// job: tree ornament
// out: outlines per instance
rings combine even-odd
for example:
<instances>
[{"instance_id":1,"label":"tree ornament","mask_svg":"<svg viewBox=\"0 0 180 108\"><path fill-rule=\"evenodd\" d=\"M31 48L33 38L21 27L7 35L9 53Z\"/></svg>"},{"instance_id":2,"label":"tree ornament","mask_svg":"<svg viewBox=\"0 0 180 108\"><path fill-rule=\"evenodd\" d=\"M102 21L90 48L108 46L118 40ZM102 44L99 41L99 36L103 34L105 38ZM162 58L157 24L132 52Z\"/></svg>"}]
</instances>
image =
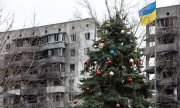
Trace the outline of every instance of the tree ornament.
<instances>
[{"instance_id":1,"label":"tree ornament","mask_svg":"<svg viewBox=\"0 0 180 108\"><path fill-rule=\"evenodd\" d=\"M109 53L110 51L110 54L114 54L115 53L114 49L110 49Z\"/></svg>"},{"instance_id":2,"label":"tree ornament","mask_svg":"<svg viewBox=\"0 0 180 108\"><path fill-rule=\"evenodd\" d=\"M125 30L121 30L121 33L124 34L125 32Z\"/></svg>"},{"instance_id":3,"label":"tree ornament","mask_svg":"<svg viewBox=\"0 0 180 108\"><path fill-rule=\"evenodd\" d=\"M95 48L98 48L98 46L96 45L92 46Z\"/></svg>"},{"instance_id":4,"label":"tree ornament","mask_svg":"<svg viewBox=\"0 0 180 108\"><path fill-rule=\"evenodd\" d=\"M76 104L79 102L76 100L74 100L73 103Z\"/></svg>"},{"instance_id":5,"label":"tree ornament","mask_svg":"<svg viewBox=\"0 0 180 108\"><path fill-rule=\"evenodd\" d=\"M134 63L134 60L132 58L128 61L132 64Z\"/></svg>"},{"instance_id":6,"label":"tree ornament","mask_svg":"<svg viewBox=\"0 0 180 108\"><path fill-rule=\"evenodd\" d=\"M107 63L110 64L112 63L112 60L108 60Z\"/></svg>"},{"instance_id":7,"label":"tree ornament","mask_svg":"<svg viewBox=\"0 0 180 108\"><path fill-rule=\"evenodd\" d=\"M134 50L135 54L136 53L138 52L136 47Z\"/></svg>"},{"instance_id":8,"label":"tree ornament","mask_svg":"<svg viewBox=\"0 0 180 108\"><path fill-rule=\"evenodd\" d=\"M139 65L143 65L143 63L141 59L138 59L138 63Z\"/></svg>"},{"instance_id":9,"label":"tree ornament","mask_svg":"<svg viewBox=\"0 0 180 108\"><path fill-rule=\"evenodd\" d=\"M133 78L132 77L128 77L128 79L127 79L129 84L131 84L133 82Z\"/></svg>"},{"instance_id":10,"label":"tree ornament","mask_svg":"<svg viewBox=\"0 0 180 108\"><path fill-rule=\"evenodd\" d=\"M120 104L116 104L116 108L121 108L121 105Z\"/></svg>"},{"instance_id":11,"label":"tree ornament","mask_svg":"<svg viewBox=\"0 0 180 108\"><path fill-rule=\"evenodd\" d=\"M105 43L107 41L105 40L101 40L101 43Z\"/></svg>"},{"instance_id":12,"label":"tree ornament","mask_svg":"<svg viewBox=\"0 0 180 108\"><path fill-rule=\"evenodd\" d=\"M101 47L101 49L104 45L104 43L99 43L99 47Z\"/></svg>"},{"instance_id":13,"label":"tree ornament","mask_svg":"<svg viewBox=\"0 0 180 108\"><path fill-rule=\"evenodd\" d=\"M99 70L97 70L96 73L96 75L101 75L103 73Z\"/></svg>"},{"instance_id":14,"label":"tree ornament","mask_svg":"<svg viewBox=\"0 0 180 108\"><path fill-rule=\"evenodd\" d=\"M109 75L112 76L114 76L114 72L112 71L110 71Z\"/></svg>"},{"instance_id":15,"label":"tree ornament","mask_svg":"<svg viewBox=\"0 0 180 108\"><path fill-rule=\"evenodd\" d=\"M94 61L94 64L97 64L97 61Z\"/></svg>"},{"instance_id":16,"label":"tree ornament","mask_svg":"<svg viewBox=\"0 0 180 108\"><path fill-rule=\"evenodd\" d=\"M145 79L142 80L144 81L142 82L147 83L147 80Z\"/></svg>"},{"instance_id":17,"label":"tree ornament","mask_svg":"<svg viewBox=\"0 0 180 108\"><path fill-rule=\"evenodd\" d=\"M130 33L132 32L127 32L128 35L132 34Z\"/></svg>"},{"instance_id":18,"label":"tree ornament","mask_svg":"<svg viewBox=\"0 0 180 108\"><path fill-rule=\"evenodd\" d=\"M83 82L84 80L84 78L80 78L80 82Z\"/></svg>"},{"instance_id":19,"label":"tree ornament","mask_svg":"<svg viewBox=\"0 0 180 108\"><path fill-rule=\"evenodd\" d=\"M89 91L91 89L88 87L86 87L86 91Z\"/></svg>"}]
</instances>

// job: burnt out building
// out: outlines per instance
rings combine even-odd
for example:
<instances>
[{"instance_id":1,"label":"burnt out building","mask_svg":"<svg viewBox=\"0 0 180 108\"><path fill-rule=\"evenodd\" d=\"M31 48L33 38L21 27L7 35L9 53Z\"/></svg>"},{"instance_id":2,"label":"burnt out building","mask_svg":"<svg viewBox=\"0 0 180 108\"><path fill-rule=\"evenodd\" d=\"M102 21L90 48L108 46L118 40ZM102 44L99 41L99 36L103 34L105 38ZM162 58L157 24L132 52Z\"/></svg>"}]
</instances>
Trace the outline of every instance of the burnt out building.
<instances>
[{"instance_id":1,"label":"burnt out building","mask_svg":"<svg viewBox=\"0 0 180 108\"><path fill-rule=\"evenodd\" d=\"M4 40L3 47L1 51L1 79L0 84L2 88L3 108L67 108L73 105L73 97L74 93L79 92L78 86L78 82L80 77L80 72L83 68L84 63L87 59L87 55L88 51L92 48L93 40L95 36L95 28L92 18L85 19L67 22L48 25L21 29L0 33Z\"/></svg>"},{"instance_id":2,"label":"burnt out building","mask_svg":"<svg viewBox=\"0 0 180 108\"><path fill-rule=\"evenodd\" d=\"M179 67L180 59L180 5L176 5L174 6L164 7L158 8L156 9L157 13L156 17L157 15L156 21L146 27L146 48L144 52L146 56L146 67L145 72L147 72L149 76L151 74L155 74L155 78L153 79L154 87L156 90L155 99L156 103L158 103L160 107L161 108L179 108L180 106L180 102L179 104L180 98L180 65ZM153 34L152 32L152 28L154 28L155 32ZM151 61L155 61L152 64Z\"/></svg>"}]
</instances>

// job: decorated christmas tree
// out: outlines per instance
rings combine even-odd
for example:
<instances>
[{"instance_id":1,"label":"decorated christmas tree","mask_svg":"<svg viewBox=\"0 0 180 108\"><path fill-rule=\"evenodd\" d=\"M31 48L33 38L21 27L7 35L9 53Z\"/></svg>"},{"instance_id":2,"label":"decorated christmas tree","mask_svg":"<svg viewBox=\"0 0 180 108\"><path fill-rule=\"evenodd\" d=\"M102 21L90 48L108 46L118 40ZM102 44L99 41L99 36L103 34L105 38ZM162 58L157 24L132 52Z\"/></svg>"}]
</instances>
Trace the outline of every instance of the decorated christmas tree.
<instances>
[{"instance_id":1,"label":"decorated christmas tree","mask_svg":"<svg viewBox=\"0 0 180 108\"><path fill-rule=\"evenodd\" d=\"M95 40L93 46L95 50L89 51L89 59L83 64L85 65L84 70L82 70L81 74L89 74L89 76L81 78L80 81L82 84L80 85L81 93L77 95L74 103L76 108L146 108L150 107L150 103L145 100L151 96L150 87L150 83L143 73L142 75L143 62L141 59L142 55L140 50L137 46L136 39L132 32L132 28L127 26L125 19L125 17L121 18L118 14L116 16L110 19L105 21L100 25L98 27L97 33L98 39Z\"/></svg>"}]
</instances>

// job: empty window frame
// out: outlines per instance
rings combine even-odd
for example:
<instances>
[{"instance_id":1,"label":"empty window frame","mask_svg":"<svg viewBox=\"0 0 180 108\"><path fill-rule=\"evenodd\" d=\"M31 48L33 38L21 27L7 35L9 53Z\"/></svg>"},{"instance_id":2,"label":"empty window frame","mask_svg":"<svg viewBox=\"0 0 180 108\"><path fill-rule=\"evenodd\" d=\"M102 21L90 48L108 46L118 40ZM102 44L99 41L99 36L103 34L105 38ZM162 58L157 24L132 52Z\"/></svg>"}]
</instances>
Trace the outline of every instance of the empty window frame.
<instances>
[{"instance_id":1,"label":"empty window frame","mask_svg":"<svg viewBox=\"0 0 180 108\"><path fill-rule=\"evenodd\" d=\"M19 104L21 101L21 97L19 96L15 96L14 99L14 104Z\"/></svg>"},{"instance_id":2,"label":"empty window frame","mask_svg":"<svg viewBox=\"0 0 180 108\"><path fill-rule=\"evenodd\" d=\"M86 40L90 40L90 32L86 33L85 34L85 38Z\"/></svg>"},{"instance_id":3,"label":"empty window frame","mask_svg":"<svg viewBox=\"0 0 180 108\"><path fill-rule=\"evenodd\" d=\"M69 96L69 101L73 101L74 99L74 95L70 93Z\"/></svg>"},{"instance_id":4,"label":"empty window frame","mask_svg":"<svg viewBox=\"0 0 180 108\"><path fill-rule=\"evenodd\" d=\"M65 49L61 48L56 48L54 49L49 49L48 53L49 57L54 56L64 56L65 54Z\"/></svg>"},{"instance_id":5,"label":"empty window frame","mask_svg":"<svg viewBox=\"0 0 180 108\"><path fill-rule=\"evenodd\" d=\"M48 36L45 36L41 38L41 44L43 45L48 43Z\"/></svg>"},{"instance_id":6,"label":"empty window frame","mask_svg":"<svg viewBox=\"0 0 180 108\"><path fill-rule=\"evenodd\" d=\"M87 55L89 53L90 49L89 47L85 48L84 49L84 54Z\"/></svg>"},{"instance_id":7,"label":"empty window frame","mask_svg":"<svg viewBox=\"0 0 180 108\"><path fill-rule=\"evenodd\" d=\"M57 78L55 79L54 80L54 86L62 86L62 80L64 79Z\"/></svg>"},{"instance_id":8,"label":"empty window frame","mask_svg":"<svg viewBox=\"0 0 180 108\"><path fill-rule=\"evenodd\" d=\"M56 101L60 101L64 99L64 93L60 92L55 93L51 94L52 96L53 94L53 101L58 102Z\"/></svg>"},{"instance_id":9,"label":"empty window frame","mask_svg":"<svg viewBox=\"0 0 180 108\"><path fill-rule=\"evenodd\" d=\"M48 38L48 43L53 43L54 41L54 36L53 35L49 35Z\"/></svg>"},{"instance_id":10,"label":"empty window frame","mask_svg":"<svg viewBox=\"0 0 180 108\"><path fill-rule=\"evenodd\" d=\"M23 45L23 40L19 40L15 41L17 47L22 47Z\"/></svg>"},{"instance_id":11,"label":"empty window frame","mask_svg":"<svg viewBox=\"0 0 180 108\"><path fill-rule=\"evenodd\" d=\"M19 54L15 55L15 61L18 61L22 59L22 54Z\"/></svg>"},{"instance_id":12,"label":"empty window frame","mask_svg":"<svg viewBox=\"0 0 180 108\"><path fill-rule=\"evenodd\" d=\"M169 18L158 19L157 22L159 27L170 27L175 25L174 19L176 19L171 17Z\"/></svg>"},{"instance_id":13,"label":"empty window frame","mask_svg":"<svg viewBox=\"0 0 180 108\"><path fill-rule=\"evenodd\" d=\"M72 26L72 30L75 30L75 26Z\"/></svg>"},{"instance_id":14,"label":"empty window frame","mask_svg":"<svg viewBox=\"0 0 180 108\"><path fill-rule=\"evenodd\" d=\"M74 57L75 55L75 49L71 49L70 52L70 56Z\"/></svg>"},{"instance_id":15,"label":"empty window frame","mask_svg":"<svg viewBox=\"0 0 180 108\"><path fill-rule=\"evenodd\" d=\"M59 41L59 34L54 34L54 39L55 43L57 41Z\"/></svg>"},{"instance_id":16,"label":"empty window frame","mask_svg":"<svg viewBox=\"0 0 180 108\"><path fill-rule=\"evenodd\" d=\"M75 64L70 64L70 71L75 71Z\"/></svg>"},{"instance_id":17,"label":"empty window frame","mask_svg":"<svg viewBox=\"0 0 180 108\"><path fill-rule=\"evenodd\" d=\"M28 103L37 103L37 96L29 95L27 98Z\"/></svg>"},{"instance_id":18,"label":"empty window frame","mask_svg":"<svg viewBox=\"0 0 180 108\"><path fill-rule=\"evenodd\" d=\"M60 71L65 71L65 63L60 63Z\"/></svg>"},{"instance_id":19,"label":"empty window frame","mask_svg":"<svg viewBox=\"0 0 180 108\"><path fill-rule=\"evenodd\" d=\"M62 36L62 41L65 42L66 40L66 33L63 33Z\"/></svg>"},{"instance_id":20,"label":"empty window frame","mask_svg":"<svg viewBox=\"0 0 180 108\"><path fill-rule=\"evenodd\" d=\"M9 50L10 48L10 44L6 44L6 50Z\"/></svg>"},{"instance_id":21,"label":"empty window frame","mask_svg":"<svg viewBox=\"0 0 180 108\"><path fill-rule=\"evenodd\" d=\"M74 78L70 77L69 81L69 85L72 86L74 85Z\"/></svg>"},{"instance_id":22,"label":"empty window frame","mask_svg":"<svg viewBox=\"0 0 180 108\"><path fill-rule=\"evenodd\" d=\"M70 36L70 42L75 42L76 40L76 35L74 34Z\"/></svg>"}]
</instances>

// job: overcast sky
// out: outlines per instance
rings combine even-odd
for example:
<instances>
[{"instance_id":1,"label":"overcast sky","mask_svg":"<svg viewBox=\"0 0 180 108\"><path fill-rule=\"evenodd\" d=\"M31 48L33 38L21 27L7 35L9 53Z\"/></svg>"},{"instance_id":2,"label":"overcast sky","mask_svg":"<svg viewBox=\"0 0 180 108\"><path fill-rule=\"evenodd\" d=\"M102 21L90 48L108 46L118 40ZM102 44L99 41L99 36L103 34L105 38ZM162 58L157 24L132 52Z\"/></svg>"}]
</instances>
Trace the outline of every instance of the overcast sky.
<instances>
[{"instance_id":1,"label":"overcast sky","mask_svg":"<svg viewBox=\"0 0 180 108\"><path fill-rule=\"evenodd\" d=\"M78 11L77 10L81 13L82 17L88 17L87 10L80 5L79 2L82 2L82 0L0 0L0 6L5 10L4 13L5 15L7 12L14 13L15 15L15 20L13 26L14 29L22 28L25 24L25 27L29 27L32 26L31 23L33 20L33 15L35 12L36 16L36 23L40 25L52 24L53 23L58 23L71 20L74 19L74 13ZM130 15L131 13L134 14L137 18L138 16L138 10L140 10L145 4L144 0L125 0L127 5L127 7L134 7L130 9ZM105 9L104 0L90 0L91 2L92 7L96 10L98 19L99 18L103 18L105 13ZM161 7L166 6L175 5L180 3L180 0L157 0L157 7ZM154 1L152 0L145 0L148 1ZM109 1L113 1L115 0L111 0Z\"/></svg>"}]
</instances>

